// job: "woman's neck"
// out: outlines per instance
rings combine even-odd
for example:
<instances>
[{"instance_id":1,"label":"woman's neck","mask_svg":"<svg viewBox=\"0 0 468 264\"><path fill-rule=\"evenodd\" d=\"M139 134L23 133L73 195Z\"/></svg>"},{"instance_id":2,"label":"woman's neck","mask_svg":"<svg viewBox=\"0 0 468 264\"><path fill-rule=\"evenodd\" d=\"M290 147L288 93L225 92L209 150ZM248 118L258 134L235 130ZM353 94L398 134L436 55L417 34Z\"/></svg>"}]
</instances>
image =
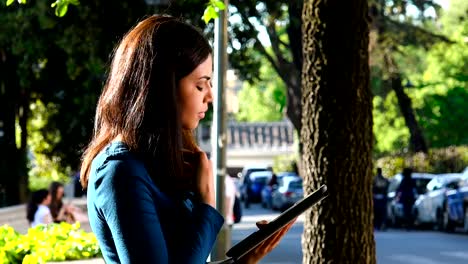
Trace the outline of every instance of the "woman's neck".
<instances>
[{"instance_id":1,"label":"woman's neck","mask_svg":"<svg viewBox=\"0 0 468 264\"><path fill-rule=\"evenodd\" d=\"M117 135L112 141L112 142L116 142L123 141L123 138L121 134Z\"/></svg>"}]
</instances>

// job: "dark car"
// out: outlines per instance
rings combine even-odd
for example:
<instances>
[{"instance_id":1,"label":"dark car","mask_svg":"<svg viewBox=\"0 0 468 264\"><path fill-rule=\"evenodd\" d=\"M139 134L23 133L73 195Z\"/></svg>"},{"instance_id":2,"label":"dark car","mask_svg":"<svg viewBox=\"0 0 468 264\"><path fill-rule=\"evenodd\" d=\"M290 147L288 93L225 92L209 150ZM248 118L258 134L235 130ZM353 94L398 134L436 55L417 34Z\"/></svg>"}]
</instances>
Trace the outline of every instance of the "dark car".
<instances>
[{"instance_id":1,"label":"dark car","mask_svg":"<svg viewBox=\"0 0 468 264\"><path fill-rule=\"evenodd\" d=\"M261 189L258 189L259 187L262 188L266 183L262 184L262 179L253 180L252 176L251 178L252 173L263 172L267 173L266 177L270 177L266 180L268 181L272 174L271 168L261 165L255 165L253 166L246 166L240 174L240 191L241 199L244 203L246 208L249 208L250 203L260 202L261 198Z\"/></svg>"},{"instance_id":2,"label":"dark car","mask_svg":"<svg viewBox=\"0 0 468 264\"><path fill-rule=\"evenodd\" d=\"M390 226L399 226L404 218L403 205L399 198L397 194L398 189L403 178L402 174L397 174L391 179L389 184L387 198L388 196L387 209L387 221ZM416 186L415 195L414 199L417 200L418 196L425 193L427 189L426 188L427 184L436 176L434 174L424 173L412 173L411 176Z\"/></svg>"}]
</instances>

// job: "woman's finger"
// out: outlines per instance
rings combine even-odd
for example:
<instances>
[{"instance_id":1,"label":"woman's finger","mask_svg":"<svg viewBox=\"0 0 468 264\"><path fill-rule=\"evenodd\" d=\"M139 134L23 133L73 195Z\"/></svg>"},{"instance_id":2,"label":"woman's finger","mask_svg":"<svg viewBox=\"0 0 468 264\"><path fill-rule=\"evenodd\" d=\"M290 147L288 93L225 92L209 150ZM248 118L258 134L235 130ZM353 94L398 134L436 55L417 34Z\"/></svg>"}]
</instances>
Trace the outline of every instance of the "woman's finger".
<instances>
[{"instance_id":1,"label":"woman's finger","mask_svg":"<svg viewBox=\"0 0 468 264\"><path fill-rule=\"evenodd\" d=\"M281 229L276 232L267 240L266 240L264 244L264 248L261 250L265 253L271 252L280 242L282 238L289 230L293 224L295 222L292 222L288 224Z\"/></svg>"},{"instance_id":2,"label":"woman's finger","mask_svg":"<svg viewBox=\"0 0 468 264\"><path fill-rule=\"evenodd\" d=\"M256 222L256 226L260 229L264 227L268 224L268 221L264 220L263 220Z\"/></svg>"}]
</instances>

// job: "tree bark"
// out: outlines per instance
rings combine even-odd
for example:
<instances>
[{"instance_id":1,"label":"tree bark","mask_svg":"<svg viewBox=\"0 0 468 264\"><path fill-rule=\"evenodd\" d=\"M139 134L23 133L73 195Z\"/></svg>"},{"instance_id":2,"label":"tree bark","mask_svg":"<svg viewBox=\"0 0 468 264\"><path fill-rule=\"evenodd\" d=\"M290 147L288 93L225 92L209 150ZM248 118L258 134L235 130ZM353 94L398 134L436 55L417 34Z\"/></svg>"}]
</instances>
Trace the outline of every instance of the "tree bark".
<instances>
[{"instance_id":1,"label":"tree bark","mask_svg":"<svg viewBox=\"0 0 468 264\"><path fill-rule=\"evenodd\" d=\"M372 196L371 191L372 177L372 98L369 83L368 46L369 38L368 17L367 12L368 8L366 0L341 1L337 0L305 0L303 8L303 58L304 62L302 72L302 121L301 140L303 144L302 165L305 192L309 193L323 184L327 184L330 196L306 214L302 243L303 253L303 263L376 263L372 218Z\"/></svg>"}]
</instances>

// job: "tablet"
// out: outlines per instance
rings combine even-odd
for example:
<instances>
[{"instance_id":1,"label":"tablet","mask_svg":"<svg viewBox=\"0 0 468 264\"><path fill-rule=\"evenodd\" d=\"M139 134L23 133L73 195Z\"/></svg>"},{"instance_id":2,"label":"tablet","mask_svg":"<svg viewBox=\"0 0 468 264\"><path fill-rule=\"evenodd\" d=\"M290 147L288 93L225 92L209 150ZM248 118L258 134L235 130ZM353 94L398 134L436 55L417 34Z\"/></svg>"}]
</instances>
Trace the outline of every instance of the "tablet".
<instances>
[{"instance_id":1,"label":"tablet","mask_svg":"<svg viewBox=\"0 0 468 264\"><path fill-rule=\"evenodd\" d=\"M235 245L227 251L226 255L232 259L237 260L246 254L272 235L277 231L286 225L312 206L320 201L325 198L328 194L326 185L322 185L319 189L315 191L296 203L262 228L253 233Z\"/></svg>"}]
</instances>

